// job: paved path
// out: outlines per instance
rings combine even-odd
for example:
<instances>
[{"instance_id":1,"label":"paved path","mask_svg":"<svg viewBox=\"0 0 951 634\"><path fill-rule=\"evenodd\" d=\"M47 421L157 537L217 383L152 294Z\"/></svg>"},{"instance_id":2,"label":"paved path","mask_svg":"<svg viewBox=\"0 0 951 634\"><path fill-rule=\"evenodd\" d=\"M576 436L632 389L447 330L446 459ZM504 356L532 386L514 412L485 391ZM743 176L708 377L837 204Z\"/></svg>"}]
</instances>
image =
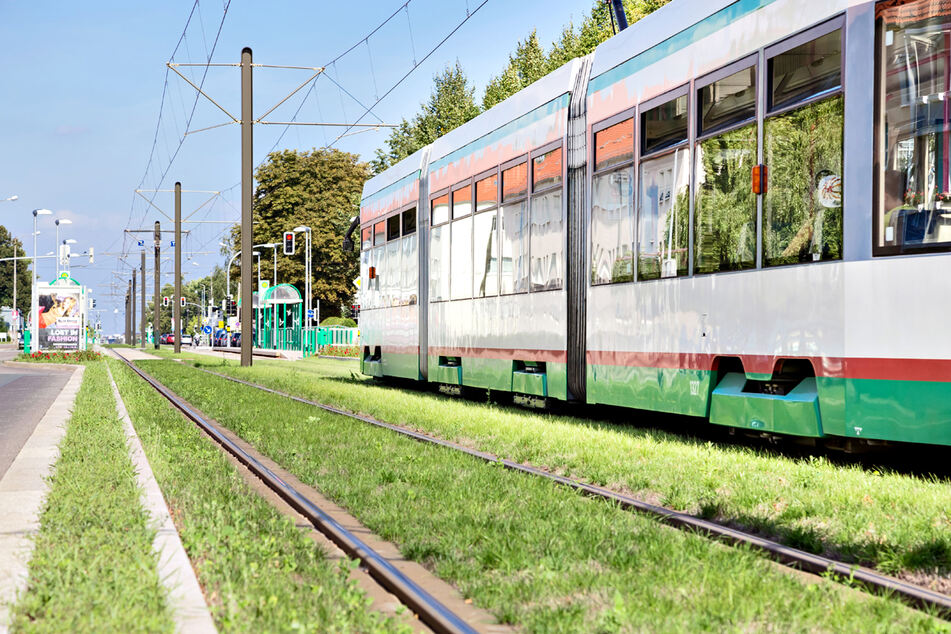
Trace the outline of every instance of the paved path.
<instances>
[{"instance_id":1,"label":"paved path","mask_svg":"<svg viewBox=\"0 0 951 634\"><path fill-rule=\"evenodd\" d=\"M35 367L15 367L0 365L0 448L0 478L1 480L30 436L53 402L60 393L72 374L71 370L51 368L39 364ZM11 360L16 357L17 351L11 346L0 346L0 362Z\"/></svg>"}]
</instances>

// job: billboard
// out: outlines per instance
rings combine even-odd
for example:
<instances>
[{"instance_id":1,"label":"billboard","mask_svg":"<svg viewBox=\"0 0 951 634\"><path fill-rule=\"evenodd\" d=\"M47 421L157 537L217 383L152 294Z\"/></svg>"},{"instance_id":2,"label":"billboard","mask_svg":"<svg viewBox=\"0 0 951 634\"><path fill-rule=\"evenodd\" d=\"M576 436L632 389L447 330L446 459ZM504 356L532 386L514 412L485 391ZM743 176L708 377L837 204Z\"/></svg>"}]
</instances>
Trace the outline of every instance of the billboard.
<instances>
[{"instance_id":1,"label":"billboard","mask_svg":"<svg viewBox=\"0 0 951 634\"><path fill-rule=\"evenodd\" d=\"M41 285L37 290L38 350L77 350L84 346L82 287Z\"/></svg>"}]
</instances>

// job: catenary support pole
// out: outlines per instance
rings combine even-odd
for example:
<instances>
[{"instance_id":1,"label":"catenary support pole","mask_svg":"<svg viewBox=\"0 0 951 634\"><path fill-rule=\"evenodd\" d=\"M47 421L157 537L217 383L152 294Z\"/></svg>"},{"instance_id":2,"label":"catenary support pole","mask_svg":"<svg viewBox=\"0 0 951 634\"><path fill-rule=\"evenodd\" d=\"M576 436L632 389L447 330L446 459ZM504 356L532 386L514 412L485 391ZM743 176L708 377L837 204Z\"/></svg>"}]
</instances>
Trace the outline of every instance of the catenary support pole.
<instances>
[{"instance_id":1,"label":"catenary support pole","mask_svg":"<svg viewBox=\"0 0 951 634\"><path fill-rule=\"evenodd\" d=\"M141 339L141 348L145 349L147 342L146 334L147 328L146 303L146 254L144 248L141 252L141 265L140 269L141 289L140 297L141 317L140 321ZM132 328L135 328L134 323Z\"/></svg>"},{"instance_id":2,"label":"catenary support pole","mask_svg":"<svg viewBox=\"0 0 951 634\"><path fill-rule=\"evenodd\" d=\"M181 261L181 183L176 181L174 197L174 219L175 225L174 229L175 243L174 248L175 272L173 318L174 324L172 330L174 334L173 346L175 354L179 354L181 350L181 334L183 330L181 319L181 303L182 291L181 284L182 280Z\"/></svg>"},{"instance_id":3,"label":"catenary support pole","mask_svg":"<svg viewBox=\"0 0 951 634\"><path fill-rule=\"evenodd\" d=\"M135 272L133 269L130 284L130 304L131 308L130 313L130 331L133 347L136 343L135 339L136 325L136 308L135 304L136 296L136 277Z\"/></svg>"},{"instance_id":4,"label":"catenary support pole","mask_svg":"<svg viewBox=\"0 0 951 634\"><path fill-rule=\"evenodd\" d=\"M161 230L159 221L155 221L154 228L154 281L153 304L154 309L153 322L153 345L155 350L159 349L160 318L161 296L160 278L161 272L160 258L161 246Z\"/></svg>"},{"instance_id":5,"label":"catenary support pole","mask_svg":"<svg viewBox=\"0 0 951 634\"><path fill-rule=\"evenodd\" d=\"M130 340L130 330L129 326L130 322L130 304L131 284L130 280L129 285L125 299L125 326L123 343L129 344Z\"/></svg>"},{"instance_id":6,"label":"catenary support pole","mask_svg":"<svg viewBox=\"0 0 951 634\"><path fill-rule=\"evenodd\" d=\"M253 249L252 223L253 167L252 145L253 141L252 123L253 119L252 93L252 49L246 46L241 53L241 216L241 251L244 255L241 259L241 306L239 319L241 327L241 366L246 367L252 365L252 320L253 258L249 257Z\"/></svg>"}]
</instances>

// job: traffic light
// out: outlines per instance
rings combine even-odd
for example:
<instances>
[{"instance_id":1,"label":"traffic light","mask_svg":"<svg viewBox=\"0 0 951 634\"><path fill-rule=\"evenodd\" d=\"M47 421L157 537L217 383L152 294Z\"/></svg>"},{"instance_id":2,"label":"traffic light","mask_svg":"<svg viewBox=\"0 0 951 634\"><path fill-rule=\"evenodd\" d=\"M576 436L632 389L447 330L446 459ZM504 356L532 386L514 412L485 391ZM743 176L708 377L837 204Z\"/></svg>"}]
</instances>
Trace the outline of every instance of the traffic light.
<instances>
[{"instance_id":1,"label":"traffic light","mask_svg":"<svg viewBox=\"0 0 951 634\"><path fill-rule=\"evenodd\" d=\"M283 253L286 255L293 255L295 250L295 232L288 231L284 232Z\"/></svg>"},{"instance_id":2,"label":"traffic light","mask_svg":"<svg viewBox=\"0 0 951 634\"><path fill-rule=\"evenodd\" d=\"M186 304L186 299L183 295L181 298L180 296L180 303L182 308L184 308Z\"/></svg>"},{"instance_id":3,"label":"traffic light","mask_svg":"<svg viewBox=\"0 0 951 634\"><path fill-rule=\"evenodd\" d=\"M167 296L163 296L162 301L163 308L164 307L168 307L170 304L170 298Z\"/></svg>"},{"instance_id":4,"label":"traffic light","mask_svg":"<svg viewBox=\"0 0 951 634\"><path fill-rule=\"evenodd\" d=\"M233 300L227 300L227 316L237 316L237 303Z\"/></svg>"},{"instance_id":5,"label":"traffic light","mask_svg":"<svg viewBox=\"0 0 951 634\"><path fill-rule=\"evenodd\" d=\"M94 248L90 247L88 251L89 261L87 262L91 265L94 264Z\"/></svg>"}]
</instances>

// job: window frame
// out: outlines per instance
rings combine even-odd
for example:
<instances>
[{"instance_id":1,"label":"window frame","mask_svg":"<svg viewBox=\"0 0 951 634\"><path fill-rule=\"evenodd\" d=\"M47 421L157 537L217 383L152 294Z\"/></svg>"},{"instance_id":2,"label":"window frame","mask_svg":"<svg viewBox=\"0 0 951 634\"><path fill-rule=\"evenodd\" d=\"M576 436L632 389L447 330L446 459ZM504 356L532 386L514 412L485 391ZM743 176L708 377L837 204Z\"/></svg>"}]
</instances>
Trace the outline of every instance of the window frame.
<instances>
[{"instance_id":1,"label":"window frame","mask_svg":"<svg viewBox=\"0 0 951 634\"><path fill-rule=\"evenodd\" d=\"M452 218L452 208L451 187L446 187L434 193L430 194L429 199L429 204L428 215L429 221L428 225L430 228L440 226L451 222ZM444 195L448 195L449 215L448 220L435 224L433 222L433 202Z\"/></svg>"},{"instance_id":2,"label":"window frame","mask_svg":"<svg viewBox=\"0 0 951 634\"><path fill-rule=\"evenodd\" d=\"M453 225L458 221L468 219L472 219L474 215L475 202L474 181L471 176L449 187L450 192L449 205L450 217L448 224ZM471 227L469 240L470 256L470 288L468 297L452 298L452 267L453 255L455 251L455 231L450 230L450 255L449 280L450 296L448 301L464 301L473 297L472 288L472 267L473 237ZM469 187L470 198L469 201L470 209L469 213L463 216L457 218L454 214L455 202L455 193Z\"/></svg>"},{"instance_id":3,"label":"window frame","mask_svg":"<svg viewBox=\"0 0 951 634\"><path fill-rule=\"evenodd\" d=\"M386 243L399 240L402 236L402 211L391 211L385 216L386 226L386 237L387 235ZM392 238L389 236L390 222L393 218L398 218L397 234Z\"/></svg>"},{"instance_id":4,"label":"window frame","mask_svg":"<svg viewBox=\"0 0 951 634\"><path fill-rule=\"evenodd\" d=\"M591 143L588 175L592 176L618 169L630 163L636 162L639 153L638 122L637 106L634 106L591 125ZM624 121L631 118L633 122L633 135L632 142L633 146L632 159L598 169L597 168L597 145L595 141L597 133Z\"/></svg>"},{"instance_id":5,"label":"window frame","mask_svg":"<svg viewBox=\"0 0 951 634\"><path fill-rule=\"evenodd\" d=\"M501 219L499 215L502 204L501 199L502 182L501 173L501 166L496 166L472 176L473 200L473 210L470 215L473 219L473 263L472 271L474 277L475 269L475 216L493 211L496 215L496 248L499 260L497 274L496 293L490 295L480 296L475 296L475 280L473 276L472 300L481 300L501 296L501 233L500 229ZM496 199L493 206L478 210L477 183L494 175L496 176Z\"/></svg>"},{"instance_id":6,"label":"window frame","mask_svg":"<svg viewBox=\"0 0 951 634\"><path fill-rule=\"evenodd\" d=\"M761 114L765 114L764 110L760 108L760 95L763 88L759 81L759 53L755 52L696 79L694 83L694 100L696 105L694 120L694 144L759 121ZM743 120L719 126L706 131L702 130L702 121L701 102L699 95L701 90L712 84L752 67L756 81L756 97L754 101L754 115Z\"/></svg>"},{"instance_id":7,"label":"window frame","mask_svg":"<svg viewBox=\"0 0 951 634\"><path fill-rule=\"evenodd\" d=\"M769 118L815 103L839 94L845 95L846 75L847 70L845 61L846 43L846 17L843 13L819 24L809 27L794 34L775 44L763 48L763 56L765 80L763 88L764 92L764 106L761 118L764 121ZM826 90L790 104L785 105L779 108L773 108L771 103L772 95L772 77L770 61L774 58L799 46L831 33L840 29L840 52L841 56L839 85L835 88Z\"/></svg>"},{"instance_id":8,"label":"window frame","mask_svg":"<svg viewBox=\"0 0 951 634\"><path fill-rule=\"evenodd\" d=\"M567 159L564 136L556 140L533 149L529 153L528 158L527 207L529 216L528 229L528 260L529 264L528 281L528 293L564 292L567 284L567 235L568 231L567 198L565 191L567 184ZM562 189L561 209L563 226L562 246L563 268L563 278L561 287L556 289L532 290L531 272L532 210L532 202L534 197L556 190ZM562 164L561 169L561 181L556 185L551 185L538 190L534 190L534 160L538 157L546 154L556 149L561 149Z\"/></svg>"},{"instance_id":9,"label":"window frame","mask_svg":"<svg viewBox=\"0 0 951 634\"><path fill-rule=\"evenodd\" d=\"M427 260L427 303L438 303L450 301L450 298L438 299L433 299L428 291L432 278L432 263L433 259L431 239L432 235L432 229L446 226L447 227L451 226L452 218L452 206L451 187L446 187L429 195L428 214L429 221L426 233L426 238L427 242L426 246ZM432 222L433 216L433 201L445 195L448 195L449 212L448 216L448 220L434 225ZM451 261L451 228L450 231L450 263ZM449 267L447 264L447 272L449 272Z\"/></svg>"},{"instance_id":10,"label":"window frame","mask_svg":"<svg viewBox=\"0 0 951 634\"><path fill-rule=\"evenodd\" d=\"M648 159L661 156L682 146L689 146L691 135L691 115L692 101L690 91L691 82L687 81L681 85L656 96L639 104L637 108L637 125L635 135L638 141L637 147L638 163ZM682 141L646 152L644 146L644 117L648 111L682 96L687 96L687 125L686 136Z\"/></svg>"},{"instance_id":11,"label":"window frame","mask_svg":"<svg viewBox=\"0 0 951 634\"><path fill-rule=\"evenodd\" d=\"M400 226L401 232L401 237L405 237L414 234L419 233L419 215L417 210L414 227L412 231L407 232L403 219L404 213L410 210L417 209L418 205L418 201L414 201L407 204L400 208L398 212L401 218Z\"/></svg>"},{"instance_id":12,"label":"window frame","mask_svg":"<svg viewBox=\"0 0 951 634\"><path fill-rule=\"evenodd\" d=\"M499 246L500 274L499 297L511 297L530 293L530 217L531 181L530 152L526 152L501 164L499 168L499 196L498 207L500 214ZM503 294L501 284L502 264L504 259L502 251L502 238L501 211L504 206L524 202L526 203L526 211L529 215L529 237L526 255L529 259L529 281L526 290ZM504 172L523 163L526 163L526 187L525 192L507 201L502 200L504 189Z\"/></svg>"}]
</instances>

